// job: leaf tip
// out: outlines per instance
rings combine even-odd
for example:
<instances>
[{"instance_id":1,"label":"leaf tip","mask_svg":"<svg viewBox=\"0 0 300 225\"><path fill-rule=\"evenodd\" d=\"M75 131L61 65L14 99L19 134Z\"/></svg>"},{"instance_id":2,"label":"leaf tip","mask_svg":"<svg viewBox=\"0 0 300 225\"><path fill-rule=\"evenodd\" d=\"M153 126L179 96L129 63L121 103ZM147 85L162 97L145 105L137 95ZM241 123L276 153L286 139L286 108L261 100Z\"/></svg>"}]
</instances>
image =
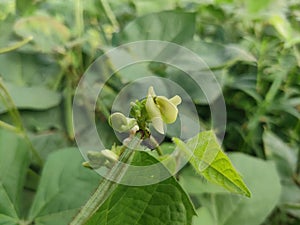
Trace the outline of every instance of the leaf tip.
<instances>
[{"instance_id":1,"label":"leaf tip","mask_svg":"<svg viewBox=\"0 0 300 225\"><path fill-rule=\"evenodd\" d=\"M253 197L252 196L252 194L250 190L246 187L244 191L244 195L249 198Z\"/></svg>"}]
</instances>

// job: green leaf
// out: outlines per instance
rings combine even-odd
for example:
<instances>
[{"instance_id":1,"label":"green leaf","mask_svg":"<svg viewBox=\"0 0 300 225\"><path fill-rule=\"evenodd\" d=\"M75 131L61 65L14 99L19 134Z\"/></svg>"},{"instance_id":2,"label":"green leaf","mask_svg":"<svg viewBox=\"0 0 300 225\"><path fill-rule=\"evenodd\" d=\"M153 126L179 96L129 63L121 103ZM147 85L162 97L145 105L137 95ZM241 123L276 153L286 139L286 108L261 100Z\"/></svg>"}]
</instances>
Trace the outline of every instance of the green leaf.
<instances>
[{"instance_id":1,"label":"green leaf","mask_svg":"<svg viewBox=\"0 0 300 225\"><path fill-rule=\"evenodd\" d=\"M273 16L272 13L269 19L269 22L274 26L277 31L286 41L290 41L292 38L293 34L293 30L289 22L285 17L284 15L280 13L276 14L274 12Z\"/></svg>"},{"instance_id":2,"label":"green leaf","mask_svg":"<svg viewBox=\"0 0 300 225\"><path fill-rule=\"evenodd\" d=\"M196 225L216 225L214 221L214 219L209 210L205 207L202 207L197 210L197 217L194 217L193 219L193 223L191 224Z\"/></svg>"},{"instance_id":3,"label":"green leaf","mask_svg":"<svg viewBox=\"0 0 300 225\"><path fill-rule=\"evenodd\" d=\"M258 13L259 11L266 10L270 4L271 3L275 2L271 0L259 1L255 1L247 0L240 3L245 4L246 4L247 10L251 13Z\"/></svg>"},{"instance_id":4,"label":"green leaf","mask_svg":"<svg viewBox=\"0 0 300 225\"><path fill-rule=\"evenodd\" d=\"M46 160L49 154L60 149L67 147L69 144L68 140L65 134L65 133L58 131L48 131L35 135L30 136L32 143L35 148L39 153L42 159Z\"/></svg>"},{"instance_id":5,"label":"green leaf","mask_svg":"<svg viewBox=\"0 0 300 225\"><path fill-rule=\"evenodd\" d=\"M60 105L57 106L47 110L36 110L34 111L30 110L25 110L20 112L21 116L23 120L23 123L26 129L37 134L48 133L52 133L56 131L60 131L63 132L64 130L64 119ZM5 114L1 117L6 118Z\"/></svg>"},{"instance_id":6,"label":"green leaf","mask_svg":"<svg viewBox=\"0 0 300 225\"><path fill-rule=\"evenodd\" d=\"M0 216L5 217L9 217L17 219L20 214L20 204L22 200L22 191L25 180L27 169L30 159L30 152L26 143L22 138L13 133L0 129L0 200Z\"/></svg>"},{"instance_id":7,"label":"green leaf","mask_svg":"<svg viewBox=\"0 0 300 225\"><path fill-rule=\"evenodd\" d=\"M81 164L83 159L77 148L69 148L58 151L50 155L44 167L41 180L38 189L36 196L29 214L29 219L38 225L54 225L52 224L63 225L68 224L72 218L88 198L96 187L101 177L93 171L84 168Z\"/></svg>"},{"instance_id":8,"label":"green leaf","mask_svg":"<svg viewBox=\"0 0 300 225\"><path fill-rule=\"evenodd\" d=\"M300 208L295 207L293 206L300 205L300 190L299 185L295 183L292 179L284 179L283 177L281 182L282 184L282 195L280 201L280 205L282 209L291 215L292 215L295 217L300 218Z\"/></svg>"},{"instance_id":9,"label":"green leaf","mask_svg":"<svg viewBox=\"0 0 300 225\"><path fill-rule=\"evenodd\" d=\"M192 39L195 31L195 14L191 13L171 11L166 11L164 12L154 13L138 18L127 25L120 33L118 38L123 43L142 40L157 40L174 42L179 44L187 41Z\"/></svg>"},{"instance_id":10,"label":"green leaf","mask_svg":"<svg viewBox=\"0 0 300 225\"><path fill-rule=\"evenodd\" d=\"M228 191L222 187L210 182L205 181L199 174L198 175L192 167L187 167L189 168L184 168L180 173L180 180L179 178L180 183L187 192L191 195L195 195L207 193L228 193Z\"/></svg>"},{"instance_id":11,"label":"green leaf","mask_svg":"<svg viewBox=\"0 0 300 225\"><path fill-rule=\"evenodd\" d=\"M5 217L12 219L13 218L18 219L17 210L14 205L8 194L8 192L7 190L1 182L0 185L0 197L1 201L0 208L0 216Z\"/></svg>"},{"instance_id":12,"label":"green leaf","mask_svg":"<svg viewBox=\"0 0 300 225\"><path fill-rule=\"evenodd\" d=\"M292 177L292 176L296 169L297 165L297 155L296 150L293 149L285 143L277 136L271 132L266 130L263 134L263 139L265 154L267 158L267 159L274 160L276 163L278 167L279 173L283 176L288 177Z\"/></svg>"},{"instance_id":13,"label":"green leaf","mask_svg":"<svg viewBox=\"0 0 300 225\"><path fill-rule=\"evenodd\" d=\"M130 186L118 185L112 194L89 220L86 224L89 225L116 224L133 225L131 224L142 225L182 225L191 224L191 218L195 213L192 205L188 197L184 191L174 178L171 177L166 180L159 183L146 186ZM145 152L136 152L133 162L134 166L143 166L150 165L158 161Z\"/></svg>"},{"instance_id":14,"label":"green leaf","mask_svg":"<svg viewBox=\"0 0 300 225\"><path fill-rule=\"evenodd\" d=\"M240 62L250 64L254 64L256 61L255 57L249 52L236 45L228 44L229 45L224 45L217 43L213 43L202 41L189 41L183 45L188 48L199 56L203 62L203 71L201 71L201 81L206 84L206 85L210 91L209 93L204 93L198 86L193 79L188 76L183 72L173 67L168 67L166 71L167 73L167 78L177 83L185 89L189 94L193 100L196 104L207 104L208 102L206 95L209 95L211 100L215 100L222 95L221 87L220 90L216 90L216 83L213 79L214 75L222 88L233 79L225 77L225 69ZM240 82L235 86L245 89ZM234 79L234 84L238 82L238 77ZM207 74L204 76L202 75ZM255 88L255 82L254 85Z\"/></svg>"},{"instance_id":15,"label":"green leaf","mask_svg":"<svg viewBox=\"0 0 300 225\"><path fill-rule=\"evenodd\" d=\"M14 219L5 215L1 214L0 215L0 224L3 225L19 225L19 223L17 219ZM1 199L2 201L2 198Z\"/></svg>"},{"instance_id":16,"label":"green leaf","mask_svg":"<svg viewBox=\"0 0 300 225\"><path fill-rule=\"evenodd\" d=\"M13 37L13 32L11 31L11 27L12 27L14 23L14 19L12 16L8 17L3 20L2 19L5 9L5 7L9 8L13 10L14 10L14 7L9 6L8 7L8 3L6 3L7 6L4 6L1 1L0 6L1 10L2 9L0 13L0 24L1 22L0 31L1 34L0 39L0 48L4 48L11 45L12 40L16 41L15 40Z\"/></svg>"},{"instance_id":17,"label":"green leaf","mask_svg":"<svg viewBox=\"0 0 300 225\"><path fill-rule=\"evenodd\" d=\"M70 33L67 27L55 19L51 17L41 16L32 16L23 18L16 22L14 29L16 33L20 36L24 38L33 37L33 47L32 45L33 50L40 51L47 53L50 53L54 51L61 51L63 47L70 38Z\"/></svg>"},{"instance_id":18,"label":"green leaf","mask_svg":"<svg viewBox=\"0 0 300 225\"><path fill-rule=\"evenodd\" d=\"M151 13L158 12L164 10L170 10L175 6L175 2L172 0L167 0L163 1L157 0L146 0L142 1L138 1L134 2L136 9L138 15L143 15Z\"/></svg>"},{"instance_id":19,"label":"green leaf","mask_svg":"<svg viewBox=\"0 0 300 225\"><path fill-rule=\"evenodd\" d=\"M281 178L282 190L282 195L280 200L280 204L284 210L285 210L290 214L296 217L300 218L300 210L292 207L289 207L300 203L300 190L299 186L295 183L295 177L297 165L297 151L284 142L276 135L270 131L265 131L263 135L263 140L265 152L266 156L268 160L273 160L276 164L278 172Z\"/></svg>"},{"instance_id":20,"label":"green leaf","mask_svg":"<svg viewBox=\"0 0 300 225\"><path fill-rule=\"evenodd\" d=\"M217 184L225 188L231 192L245 195L250 198L251 194L245 183L243 182L242 178L237 171L233 166L230 160L226 154L222 150L219 144L213 131L205 131L200 133L196 136L189 140L186 144L177 138L173 139L174 143L183 151L186 157L188 157L191 164L194 168L196 172L202 175L209 181Z\"/></svg>"},{"instance_id":21,"label":"green leaf","mask_svg":"<svg viewBox=\"0 0 300 225\"><path fill-rule=\"evenodd\" d=\"M213 220L213 223L207 223L200 217L194 221L193 225L203 225L201 224L209 225L213 224L224 225L234 225L238 224L249 225L260 225L267 217L275 207L281 195L281 189L280 180L273 162L268 162L252 157L239 153L234 153L229 155L231 160L242 173L246 182L252 190L252 194L251 198L242 198L238 196L226 194L206 194L198 195L198 198L203 207L209 210L210 215Z\"/></svg>"},{"instance_id":22,"label":"green leaf","mask_svg":"<svg viewBox=\"0 0 300 225\"><path fill-rule=\"evenodd\" d=\"M36 54L27 54L16 52L11 52L0 55L0 61L1 75L4 81L14 83L15 85L26 86L31 86L36 85L38 86L47 85L47 86L55 82L55 80L60 69L58 64L53 58L48 55Z\"/></svg>"},{"instance_id":23,"label":"green leaf","mask_svg":"<svg viewBox=\"0 0 300 225\"><path fill-rule=\"evenodd\" d=\"M203 41L191 41L187 43L184 46L190 49L198 55L207 64L209 68L213 69L214 68L219 68L232 65L238 61L242 61L250 63L256 62L256 58L249 52L241 48L240 46L232 44L223 45L223 44L207 42Z\"/></svg>"},{"instance_id":24,"label":"green leaf","mask_svg":"<svg viewBox=\"0 0 300 225\"><path fill-rule=\"evenodd\" d=\"M56 106L60 103L61 99L61 95L59 93L52 91L48 89L44 86L40 86L26 87L18 86L12 83L7 83L6 81L5 85L14 103L18 109L42 110L48 109L52 107ZM4 113L8 110L1 102L0 105L0 113Z\"/></svg>"},{"instance_id":25,"label":"green leaf","mask_svg":"<svg viewBox=\"0 0 300 225\"><path fill-rule=\"evenodd\" d=\"M17 10L18 14L20 14L24 15L32 13L37 9L37 6L36 6L39 2L34 1L36 0L17 0L15 1L16 3L16 12Z\"/></svg>"},{"instance_id":26,"label":"green leaf","mask_svg":"<svg viewBox=\"0 0 300 225\"><path fill-rule=\"evenodd\" d=\"M2 0L0 3L0 9L1 7L0 16L0 21L3 20L4 20L8 17L9 17L10 14L14 14L15 12L15 6L14 2L13 2L9 0ZM1 35L2 37L2 32Z\"/></svg>"}]
</instances>

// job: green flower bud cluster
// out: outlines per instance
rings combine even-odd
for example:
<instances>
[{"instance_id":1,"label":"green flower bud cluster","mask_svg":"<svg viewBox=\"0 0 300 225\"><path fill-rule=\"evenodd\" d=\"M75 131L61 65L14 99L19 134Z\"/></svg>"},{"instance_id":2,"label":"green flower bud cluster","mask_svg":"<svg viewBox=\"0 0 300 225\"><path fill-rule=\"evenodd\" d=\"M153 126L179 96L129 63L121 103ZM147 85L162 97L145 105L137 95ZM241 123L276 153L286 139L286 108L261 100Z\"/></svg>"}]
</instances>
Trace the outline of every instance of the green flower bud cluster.
<instances>
[{"instance_id":1,"label":"green flower bud cluster","mask_svg":"<svg viewBox=\"0 0 300 225\"><path fill-rule=\"evenodd\" d=\"M129 137L123 141L123 146L118 146L114 145L111 150L106 149L101 151L88 151L87 156L89 161L83 163L84 166L90 168L97 169L103 166L111 168L115 165L119 158L119 156L124 148L132 139L136 132L140 132L142 139L150 138L149 140L154 139L152 138L149 127L151 123L155 130L162 134L164 133L164 123L169 124L173 123L176 121L178 114L178 110L177 106L181 103L181 98L177 95L169 99L164 96L156 96L153 87L150 87L146 98L142 100L131 103L130 118L126 116L119 112L115 112L110 116L108 121L111 127L116 131L121 133L126 132L130 133ZM157 145L156 148L160 148Z\"/></svg>"},{"instance_id":2,"label":"green flower bud cluster","mask_svg":"<svg viewBox=\"0 0 300 225\"><path fill-rule=\"evenodd\" d=\"M132 109L131 107L130 115L132 118L125 117L122 113L118 112L112 114L109 119L109 122L113 129L119 132L125 132L129 131L134 128L138 128L137 130L143 131L144 135L148 138L150 134L149 129L149 125L151 122L153 126L159 133L164 134L164 124L170 124L175 122L177 118L178 114L178 110L177 106L181 103L181 98L177 95L169 99L164 96L156 96L153 87L151 86L148 91L147 97L145 99L131 103Z\"/></svg>"}]
</instances>

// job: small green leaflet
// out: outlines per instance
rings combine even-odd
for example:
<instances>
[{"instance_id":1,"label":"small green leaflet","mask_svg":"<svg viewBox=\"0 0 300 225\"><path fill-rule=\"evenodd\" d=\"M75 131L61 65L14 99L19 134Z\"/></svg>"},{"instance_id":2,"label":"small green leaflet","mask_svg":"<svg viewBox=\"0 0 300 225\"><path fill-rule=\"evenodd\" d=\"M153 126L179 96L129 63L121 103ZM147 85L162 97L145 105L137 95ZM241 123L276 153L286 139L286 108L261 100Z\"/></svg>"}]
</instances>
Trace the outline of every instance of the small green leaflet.
<instances>
[{"instance_id":1,"label":"small green leaflet","mask_svg":"<svg viewBox=\"0 0 300 225\"><path fill-rule=\"evenodd\" d=\"M222 150L219 144L213 131L205 131L200 133L196 136L191 139L186 143L177 138L173 138L173 141L177 146L184 154L184 157L188 157L191 164L197 172L203 176L209 181L217 184L225 188L231 192L241 194L250 198L251 194L245 183L243 182L242 178L237 171L233 166L230 160L226 154Z\"/></svg>"}]
</instances>

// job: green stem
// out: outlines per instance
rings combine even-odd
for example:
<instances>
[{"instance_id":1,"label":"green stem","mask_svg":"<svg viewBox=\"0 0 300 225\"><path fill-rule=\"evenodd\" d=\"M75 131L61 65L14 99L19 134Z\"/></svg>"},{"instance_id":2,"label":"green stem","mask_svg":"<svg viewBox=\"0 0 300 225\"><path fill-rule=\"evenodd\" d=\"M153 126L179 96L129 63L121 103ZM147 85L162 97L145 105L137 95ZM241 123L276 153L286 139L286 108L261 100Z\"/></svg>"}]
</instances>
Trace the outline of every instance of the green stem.
<instances>
[{"instance_id":1,"label":"green stem","mask_svg":"<svg viewBox=\"0 0 300 225\"><path fill-rule=\"evenodd\" d=\"M69 225L82 225L86 223L91 217L101 206L107 199L116 188L126 172L129 165L134 155L134 151L132 149L136 148L140 143L141 139L137 134L131 141L128 146L124 148L124 151L120 157L119 161L108 173L106 177L101 180L95 192L94 193L76 216Z\"/></svg>"},{"instance_id":2,"label":"green stem","mask_svg":"<svg viewBox=\"0 0 300 225\"><path fill-rule=\"evenodd\" d=\"M107 38L106 32L105 32L103 27L102 24L101 25L99 21L99 26L100 32L103 38L106 45L110 45L110 42L108 40L108 36Z\"/></svg>"},{"instance_id":3,"label":"green stem","mask_svg":"<svg viewBox=\"0 0 300 225\"><path fill-rule=\"evenodd\" d=\"M76 25L77 37L79 40L82 36L84 32L84 24L83 11L82 0L76 0L75 5L75 17ZM84 71L83 66L82 49L82 47L81 46L77 46L75 49L76 53L75 53L78 58L78 64L81 71Z\"/></svg>"},{"instance_id":4,"label":"green stem","mask_svg":"<svg viewBox=\"0 0 300 225\"><path fill-rule=\"evenodd\" d=\"M12 45L4 48L0 48L0 54L3 54L17 49L25 45L33 39L33 37L31 36L27 38Z\"/></svg>"},{"instance_id":5,"label":"green stem","mask_svg":"<svg viewBox=\"0 0 300 225\"><path fill-rule=\"evenodd\" d=\"M150 141L155 145L155 149L159 156L162 156L163 154L162 150L159 145L159 144L156 139L152 136L150 136Z\"/></svg>"},{"instance_id":6,"label":"green stem","mask_svg":"<svg viewBox=\"0 0 300 225\"><path fill-rule=\"evenodd\" d=\"M107 0L100 0L101 3L103 7L105 13L110 22L113 27L114 31L118 31L119 27L118 21L117 20Z\"/></svg>"},{"instance_id":7,"label":"green stem","mask_svg":"<svg viewBox=\"0 0 300 225\"><path fill-rule=\"evenodd\" d=\"M65 99L64 102L65 106L65 110L66 126L68 135L71 140L74 140L75 135L74 132L73 124L72 109L72 100L73 96L72 89L72 85L71 78L67 76L67 78L66 82L67 82L64 94Z\"/></svg>"},{"instance_id":8,"label":"green stem","mask_svg":"<svg viewBox=\"0 0 300 225\"><path fill-rule=\"evenodd\" d=\"M57 74L57 78L56 78L54 83L52 87L53 90L56 91L58 90L59 86L61 83L63 79L65 72L65 71L62 67L58 75Z\"/></svg>"},{"instance_id":9,"label":"green stem","mask_svg":"<svg viewBox=\"0 0 300 225\"><path fill-rule=\"evenodd\" d=\"M160 146L157 146L155 149L159 156L162 156L163 154L162 150L161 150Z\"/></svg>"},{"instance_id":10,"label":"green stem","mask_svg":"<svg viewBox=\"0 0 300 225\"><path fill-rule=\"evenodd\" d=\"M21 133L21 131L16 127L9 124L5 122L0 120L0 127L1 127L7 130L11 131L15 133Z\"/></svg>"},{"instance_id":11,"label":"green stem","mask_svg":"<svg viewBox=\"0 0 300 225\"><path fill-rule=\"evenodd\" d=\"M80 37L82 36L84 29L83 11L83 8L81 0L76 0L75 5L75 19L77 32L77 36Z\"/></svg>"}]
</instances>

